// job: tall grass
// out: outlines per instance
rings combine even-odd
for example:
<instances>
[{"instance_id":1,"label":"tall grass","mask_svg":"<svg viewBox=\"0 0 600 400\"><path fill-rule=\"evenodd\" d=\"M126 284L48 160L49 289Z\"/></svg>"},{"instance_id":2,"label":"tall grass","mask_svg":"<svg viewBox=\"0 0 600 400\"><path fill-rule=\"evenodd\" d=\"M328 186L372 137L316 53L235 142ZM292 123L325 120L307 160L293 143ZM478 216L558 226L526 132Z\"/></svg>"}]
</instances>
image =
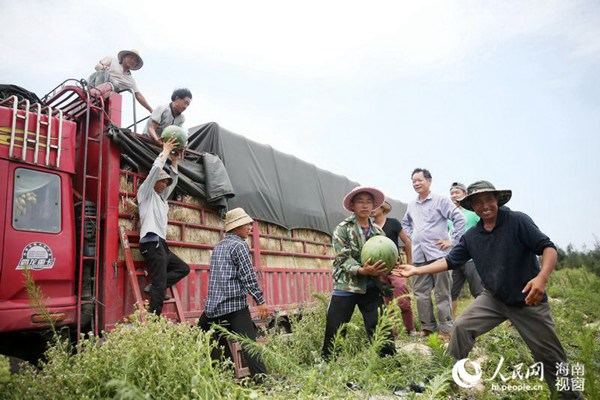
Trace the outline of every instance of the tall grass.
<instances>
[{"instance_id":1,"label":"tall grass","mask_svg":"<svg viewBox=\"0 0 600 400\"><path fill-rule=\"evenodd\" d=\"M267 331L265 344L256 343L234 335L229 335L251 351L260 354L266 363L269 374L261 386L247 380L239 381L233 378L232 364L227 361L215 362L209 357L213 349L212 332L205 333L187 324L174 324L162 318L150 318L143 324L137 315L130 324L120 325L101 339L92 337L82 340L76 354L55 345L47 354L48 361L38 370L32 367L10 377L0 372L0 398L17 399L240 399L245 398L292 399L341 399L392 398L394 391L408 398L433 399L540 399L550 395L545 385L542 391L495 392L488 383L479 391L460 389L451 379L452 359L447 355L445 343L435 334L424 340L401 334L396 339L397 354L391 357L379 358L378 352L388 333L395 328L401 332L400 312L396 306L381 314L380 322L371 342L367 340L362 319L358 310L346 326L346 335L338 335L335 340L336 358L329 362L322 361L320 354L323 339L328 296L317 295L314 306L305 310L301 318L292 318L290 322L294 333L289 336ZM563 269L553 274L548 289L557 330L571 363L579 362L585 365L585 398L600 398L597 384L600 380L598 313L600 309L600 279L582 270ZM534 363L530 354L515 328L505 323L479 338L469 358L486 357L481 363L486 377L491 377L501 356L505 358L505 366ZM403 346L413 343L427 346L429 354L402 350ZM418 395L413 391L423 382L425 392Z\"/></svg>"}]
</instances>

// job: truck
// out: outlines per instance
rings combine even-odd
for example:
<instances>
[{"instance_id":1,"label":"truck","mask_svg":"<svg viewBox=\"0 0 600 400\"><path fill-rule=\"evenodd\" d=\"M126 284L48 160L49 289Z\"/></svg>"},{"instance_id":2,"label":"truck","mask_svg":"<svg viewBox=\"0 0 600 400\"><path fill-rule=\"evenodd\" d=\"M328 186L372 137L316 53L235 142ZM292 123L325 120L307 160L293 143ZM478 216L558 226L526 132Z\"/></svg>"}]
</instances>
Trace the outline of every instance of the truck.
<instances>
[{"instance_id":1,"label":"truck","mask_svg":"<svg viewBox=\"0 0 600 400\"><path fill-rule=\"evenodd\" d=\"M133 99L133 130L121 128L126 93L112 93L106 98L94 96L85 80L65 80L37 102L14 93L0 100L0 287L0 353L36 363L46 344L46 333L50 324L76 341L84 334L101 335L125 320L148 300L139 288L150 282L138 249L139 220L131 204L155 154L159 151L143 136L136 133L142 125L136 119ZM343 195L359 184L221 128L218 124L208 123L190 129L189 147L186 152L190 175L177 190L170 202L167 241L171 249L190 265L191 273L170 290L173 298L165 303L162 314L177 321L192 323L201 315L208 288L210 251L224 234L223 217L225 209L242 206L255 220L249 243L254 265L270 311L281 321L310 304L313 292L326 292L332 289L331 264L334 257L330 232L345 215L341 203ZM222 161L235 192L213 200L206 189L210 182L202 182L208 162ZM44 295L44 312L31 303L26 287L25 270ZM397 214L403 212L405 205L394 201Z\"/></svg>"}]
</instances>

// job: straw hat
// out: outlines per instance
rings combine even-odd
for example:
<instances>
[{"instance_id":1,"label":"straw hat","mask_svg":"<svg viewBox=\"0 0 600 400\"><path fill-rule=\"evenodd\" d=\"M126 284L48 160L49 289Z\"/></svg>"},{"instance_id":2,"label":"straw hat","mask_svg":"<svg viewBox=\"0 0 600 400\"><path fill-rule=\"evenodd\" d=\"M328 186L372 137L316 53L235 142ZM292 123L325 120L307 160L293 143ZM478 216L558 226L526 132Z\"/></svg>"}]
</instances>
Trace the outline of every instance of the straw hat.
<instances>
[{"instance_id":1,"label":"straw hat","mask_svg":"<svg viewBox=\"0 0 600 400\"><path fill-rule=\"evenodd\" d=\"M236 208L227 212L225 218L225 231L228 232L236 228L250 223L254 221L251 217L249 217L245 211L241 208Z\"/></svg>"},{"instance_id":2,"label":"straw hat","mask_svg":"<svg viewBox=\"0 0 600 400\"><path fill-rule=\"evenodd\" d=\"M473 183L469 186L467 191L468 195L458 201L463 208L473 211L471 203L473 196L479 193L490 192L495 193L498 199L498 207L505 205L510 199L512 195L512 190L496 190L493 184L488 181L482 180Z\"/></svg>"},{"instance_id":3,"label":"straw hat","mask_svg":"<svg viewBox=\"0 0 600 400\"><path fill-rule=\"evenodd\" d=\"M170 174L163 170L162 169L158 177L157 181L165 179L168 179L168 186L169 186L173 183L173 179L171 178Z\"/></svg>"},{"instance_id":4,"label":"straw hat","mask_svg":"<svg viewBox=\"0 0 600 400\"><path fill-rule=\"evenodd\" d=\"M344 208L349 211L353 212L352 205L352 201L355 196L360 193L365 192L371 194L373 197L373 210L379 207L385 202L385 195L379 190L372 187L362 186L358 186L350 192L344 197L343 204Z\"/></svg>"},{"instance_id":5,"label":"straw hat","mask_svg":"<svg viewBox=\"0 0 600 400\"><path fill-rule=\"evenodd\" d=\"M381 207L383 211L384 214L387 214L392 211L392 207L390 203L386 201L385 200Z\"/></svg>"},{"instance_id":6,"label":"straw hat","mask_svg":"<svg viewBox=\"0 0 600 400\"><path fill-rule=\"evenodd\" d=\"M139 70L143 65L143 61L137 50L133 49L129 50L123 50L118 53L118 57L119 63L121 63L122 65L123 60L127 55L131 55L134 56L137 60L135 67L132 67L131 70Z\"/></svg>"}]
</instances>

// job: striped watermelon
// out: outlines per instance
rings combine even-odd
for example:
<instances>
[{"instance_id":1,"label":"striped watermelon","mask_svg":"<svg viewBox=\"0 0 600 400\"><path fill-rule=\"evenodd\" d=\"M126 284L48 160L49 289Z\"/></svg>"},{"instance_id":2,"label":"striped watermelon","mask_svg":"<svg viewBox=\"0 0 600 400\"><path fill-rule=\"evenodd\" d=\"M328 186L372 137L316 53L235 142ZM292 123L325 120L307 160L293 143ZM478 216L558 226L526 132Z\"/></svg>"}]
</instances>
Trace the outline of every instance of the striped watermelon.
<instances>
[{"instance_id":1,"label":"striped watermelon","mask_svg":"<svg viewBox=\"0 0 600 400\"><path fill-rule=\"evenodd\" d=\"M393 241L383 235L379 235L370 238L363 246L361 252L361 260L363 265L370 257L371 259L370 263L371 265L380 260L384 261L389 273L394 267L398 258L398 249Z\"/></svg>"}]
</instances>

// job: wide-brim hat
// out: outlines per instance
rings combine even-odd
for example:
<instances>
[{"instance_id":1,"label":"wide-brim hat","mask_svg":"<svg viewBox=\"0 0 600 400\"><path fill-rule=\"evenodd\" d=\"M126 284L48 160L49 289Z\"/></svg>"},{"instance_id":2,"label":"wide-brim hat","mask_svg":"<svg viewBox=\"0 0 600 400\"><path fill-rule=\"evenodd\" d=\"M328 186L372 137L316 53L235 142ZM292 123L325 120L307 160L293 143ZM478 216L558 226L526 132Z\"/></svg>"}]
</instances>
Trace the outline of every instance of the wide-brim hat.
<instances>
[{"instance_id":1,"label":"wide-brim hat","mask_svg":"<svg viewBox=\"0 0 600 400\"><path fill-rule=\"evenodd\" d=\"M119 63L121 63L122 64L124 57L128 55L133 55L137 60L135 67L130 68L133 70L138 70L144 65L143 60L139 54L139 53L136 49L132 49L130 50L123 50L118 53L118 57Z\"/></svg>"},{"instance_id":2,"label":"wide-brim hat","mask_svg":"<svg viewBox=\"0 0 600 400\"><path fill-rule=\"evenodd\" d=\"M385 214L387 214L392 211L392 207L390 203L386 201L384 201L384 202L381 206L382 209Z\"/></svg>"},{"instance_id":3,"label":"wide-brim hat","mask_svg":"<svg viewBox=\"0 0 600 400\"><path fill-rule=\"evenodd\" d=\"M173 180L169 173L168 173L162 169L158 177L157 181L167 179L168 181L168 186L170 186L173 182Z\"/></svg>"},{"instance_id":4,"label":"wide-brim hat","mask_svg":"<svg viewBox=\"0 0 600 400\"><path fill-rule=\"evenodd\" d=\"M353 212L352 205L352 201L355 196L360 193L365 192L371 194L373 197L373 209L381 207L385 200L385 195L379 190L372 187L364 186L358 186L350 192L344 197L343 204L344 208L349 211Z\"/></svg>"},{"instance_id":5,"label":"wide-brim hat","mask_svg":"<svg viewBox=\"0 0 600 400\"><path fill-rule=\"evenodd\" d=\"M225 231L228 232L236 228L253 222L254 220L249 216L247 214L242 208L236 208L227 212L225 216Z\"/></svg>"},{"instance_id":6,"label":"wide-brim hat","mask_svg":"<svg viewBox=\"0 0 600 400\"><path fill-rule=\"evenodd\" d=\"M499 207L504 205L511 199L512 195L512 190L497 190L492 183L488 181L482 180L473 183L468 187L467 191L467 195L463 198L459 200L460 205L464 208L473 211L471 203L473 196L479 193L491 192L496 194L498 201L498 205Z\"/></svg>"}]
</instances>

